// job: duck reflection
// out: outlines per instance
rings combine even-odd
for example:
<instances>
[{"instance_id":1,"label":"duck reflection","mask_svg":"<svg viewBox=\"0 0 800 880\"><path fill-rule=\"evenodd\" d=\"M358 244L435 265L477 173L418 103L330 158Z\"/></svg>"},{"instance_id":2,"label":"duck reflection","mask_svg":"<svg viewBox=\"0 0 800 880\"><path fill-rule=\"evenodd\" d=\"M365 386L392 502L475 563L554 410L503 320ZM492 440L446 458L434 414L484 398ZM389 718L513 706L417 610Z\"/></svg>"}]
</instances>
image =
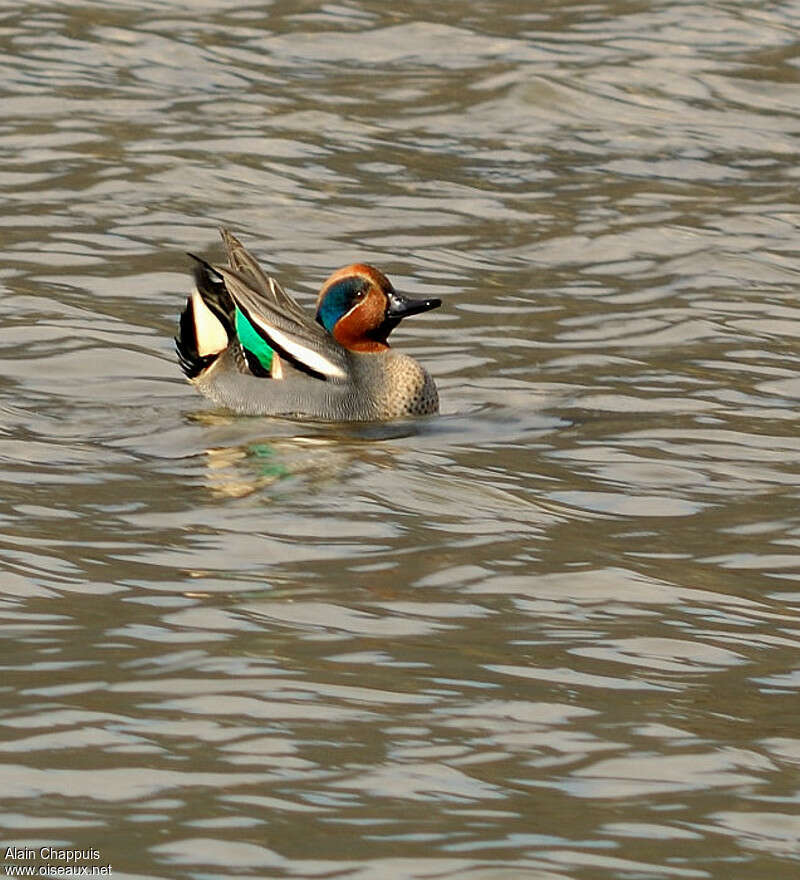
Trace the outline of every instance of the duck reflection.
<instances>
[{"instance_id":1,"label":"duck reflection","mask_svg":"<svg viewBox=\"0 0 800 880\"><path fill-rule=\"evenodd\" d=\"M412 420L391 423L337 424L305 422L301 425L283 420L246 419L212 413L194 415L193 420L206 426L214 443L205 448L206 481L209 488L215 495L227 497L243 497L280 485L288 488L300 478L304 486L310 481L316 484L338 479L355 461L367 459L378 466L390 466L396 457L389 448L380 446L380 441L395 440L416 435L426 420ZM265 426L270 429L269 437L264 436Z\"/></svg>"}]
</instances>

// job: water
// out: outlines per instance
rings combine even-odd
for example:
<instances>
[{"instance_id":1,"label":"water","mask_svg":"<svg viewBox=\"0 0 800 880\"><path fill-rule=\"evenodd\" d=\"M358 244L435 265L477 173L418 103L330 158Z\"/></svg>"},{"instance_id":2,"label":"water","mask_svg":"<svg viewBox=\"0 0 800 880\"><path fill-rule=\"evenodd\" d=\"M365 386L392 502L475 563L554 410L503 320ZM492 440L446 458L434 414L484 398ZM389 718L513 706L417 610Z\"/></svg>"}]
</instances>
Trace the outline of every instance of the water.
<instances>
[{"instance_id":1,"label":"water","mask_svg":"<svg viewBox=\"0 0 800 880\"><path fill-rule=\"evenodd\" d=\"M0 581L4 646L0 661L0 825L5 865L111 867L114 877L466 878L484 880L797 877L800 852L800 729L796 708L800 676L798 361L797 33L800 11L796 3L422 3L87 2L0 3L0 187L3 252L0 267ZM404 293L443 297L443 309L403 324L395 343L427 364L440 384L443 415L418 423L357 428L238 418L214 410L182 380L170 342L189 282L186 249L219 259L216 225L226 223L305 304L331 270L359 258L380 265Z\"/></svg>"}]
</instances>

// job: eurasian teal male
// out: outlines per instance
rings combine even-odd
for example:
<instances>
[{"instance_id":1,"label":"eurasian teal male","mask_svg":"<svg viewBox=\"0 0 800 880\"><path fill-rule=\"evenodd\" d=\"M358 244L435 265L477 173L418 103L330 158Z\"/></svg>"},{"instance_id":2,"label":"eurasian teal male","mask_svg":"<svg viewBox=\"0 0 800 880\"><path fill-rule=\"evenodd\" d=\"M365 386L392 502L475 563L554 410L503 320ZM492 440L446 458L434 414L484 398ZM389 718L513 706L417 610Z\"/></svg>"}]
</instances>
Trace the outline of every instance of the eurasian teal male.
<instances>
[{"instance_id":1,"label":"eurasian teal male","mask_svg":"<svg viewBox=\"0 0 800 880\"><path fill-rule=\"evenodd\" d=\"M438 412L438 394L432 377L417 361L390 348L386 339L403 317L439 307L440 299L411 299L396 292L387 278L377 269L360 263L337 270L324 284L318 296L315 322L258 264L256 260L229 231L221 229L229 266L213 266L195 256L195 287L181 316L176 345L181 366L195 388L216 403L241 414L276 415L334 421L376 421Z\"/></svg>"}]
</instances>

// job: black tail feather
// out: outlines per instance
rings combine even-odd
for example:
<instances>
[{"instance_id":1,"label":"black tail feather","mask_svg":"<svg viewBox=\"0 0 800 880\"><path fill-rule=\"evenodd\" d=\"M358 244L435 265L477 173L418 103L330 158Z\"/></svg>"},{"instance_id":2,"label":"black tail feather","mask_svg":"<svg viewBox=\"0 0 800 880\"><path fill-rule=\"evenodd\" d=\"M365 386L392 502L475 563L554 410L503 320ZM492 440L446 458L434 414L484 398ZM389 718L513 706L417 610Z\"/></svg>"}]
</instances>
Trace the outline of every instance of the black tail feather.
<instances>
[{"instance_id":1,"label":"black tail feather","mask_svg":"<svg viewBox=\"0 0 800 880\"><path fill-rule=\"evenodd\" d=\"M205 303L219 319L227 330L232 330L235 306L232 298L228 292L222 275L209 263L196 255L190 253L188 254L195 262L193 272L195 283Z\"/></svg>"},{"instance_id":2,"label":"black tail feather","mask_svg":"<svg viewBox=\"0 0 800 880\"><path fill-rule=\"evenodd\" d=\"M195 262L193 272L197 289L204 302L221 323L227 334L229 339L234 337L234 303L227 290L221 275L209 263L193 254L188 254ZM188 378L193 379L201 373L216 360L218 354L203 355L199 354L193 302L190 296L180 316L178 333L174 340L180 366Z\"/></svg>"},{"instance_id":3,"label":"black tail feather","mask_svg":"<svg viewBox=\"0 0 800 880\"><path fill-rule=\"evenodd\" d=\"M194 309L191 296L180 316L178 334L174 339L179 363L187 378L192 379L196 377L216 359L217 355L211 355L203 356L199 354L194 319Z\"/></svg>"}]
</instances>

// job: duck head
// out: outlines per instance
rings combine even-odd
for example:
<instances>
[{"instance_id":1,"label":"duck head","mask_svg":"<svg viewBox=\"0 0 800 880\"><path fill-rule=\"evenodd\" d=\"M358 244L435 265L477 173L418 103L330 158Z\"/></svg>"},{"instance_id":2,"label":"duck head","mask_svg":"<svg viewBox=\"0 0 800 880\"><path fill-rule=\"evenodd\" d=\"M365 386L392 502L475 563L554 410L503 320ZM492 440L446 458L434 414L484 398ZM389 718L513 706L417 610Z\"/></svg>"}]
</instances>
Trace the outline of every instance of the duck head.
<instances>
[{"instance_id":1,"label":"duck head","mask_svg":"<svg viewBox=\"0 0 800 880\"><path fill-rule=\"evenodd\" d=\"M322 286L317 302L316 320L345 348L361 352L379 352L388 349L387 337L404 317L433 309L441 305L439 298L412 299L397 293L385 275L373 267L363 264L353 264L337 271Z\"/></svg>"}]
</instances>

